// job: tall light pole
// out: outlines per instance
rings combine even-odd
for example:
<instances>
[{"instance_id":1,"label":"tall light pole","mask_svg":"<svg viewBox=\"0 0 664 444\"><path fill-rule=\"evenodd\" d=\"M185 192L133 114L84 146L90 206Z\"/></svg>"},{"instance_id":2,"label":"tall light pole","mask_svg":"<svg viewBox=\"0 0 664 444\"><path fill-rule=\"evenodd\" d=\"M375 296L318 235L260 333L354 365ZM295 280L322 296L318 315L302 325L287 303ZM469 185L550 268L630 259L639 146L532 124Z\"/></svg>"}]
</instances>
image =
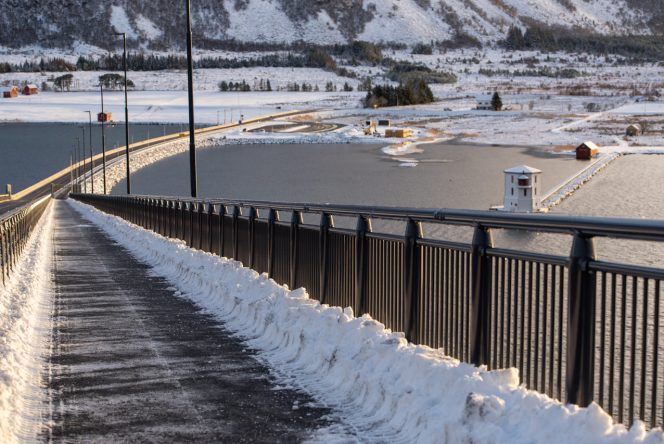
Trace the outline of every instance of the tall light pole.
<instances>
[{"instance_id":1,"label":"tall light pole","mask_svg":"<svg viewBox=\"0 0 664 444\"><path fill-rule=\"evenodd\" d=\"M131 194L130 170L130 166L129 161L130 161L129 152L129 127L128 112L127 89L128 82L127 77L127 61L126 38L126 33L115 33L116 36L123 36L123 54L124 76L124 85L125 107L125 128L126 150L126 177L127 195Z\"/></svg>"},{"instance_id":2,"label":"tall light pole","mask_svg":"<svg viewBox=\"0 0 664 444\"><path fill-rule=\"evenodd\" d=\"M92 135L92 112L89 110L85 111L83 111L88 113L89 117L89 137L90 159L90 173L91 189L91 193L94 194L94 187L93 172L94 162L93 158Z\"/></svg>"},{"instance_id":3,"label":"tall light pole","mask_svg":"<svg viewBox=\"0 0 664 444\"><path fill-rule=\"evenodd\" d=\"M107 191L106 186L106 165L105 160L106 162L105 151L105 132L104 132L106 116L104 112L103 91L103 86L100 81L101 105L101 112L102 116L101 128L102 152L102 159L103 181L103 193L105 196Z\"/></svg>"},{"instance_id":4,"label":"tall light pole","mask_svg":"<svg viewBox=\"0 0 664 444\"><path fill-rule=\"evenodd\" d=\"M73 192L74 183L73 178L73 153L74 152L70 151L70 192Z\"/></svg>"},{"instance_id":5,"label":"tall light pole","mask_svg":"<svg viewBox=\"0 0 664 444\"><path fill-rule=\"evenodd\" d=\"M77 151L74 145L73 147L75 163L75 166L74 171L75 169L74 177L75 187L75 192L78 193L78 185L77 181L78 175L78 165L79 161L78 156L78 149Z\"/></svg>"},{"instance_id":6,"label":"tall light pole","mask_svg":"<svg viewBox=\"0 0 664 444\"><path fill-rule=\"evenodd\" d=\"M196 162L195 143L194 118L193 76L192 43L191 8L190 0L186 0L187 39L187 57L188 79L188 95L189 117L189 140L190 162L190 172L191 194L193 198L197 198L197 179Z\"/></svg>"},{"instance_id":7,"label":"tall light pole","mask_svg":"<svg viewBox=\"0 0 664 444\"><path fill-rule=\"evenodd\" d=\"M85 176L86 170L86 159L85 138L85 127L82 125L78 127L82 130L82 147L83 169L83 176ZM84 177L83 183L84 189L84 193L88 194L87 193L87 182Z\"/></svg>"},{"instance_id":8,"label":"tall light pole","mask_svg":"<svg viewBox=\"0 0 664 444\"><path fill-rule=\"evenodd\" d=\"M77 146L77 157L78 155L77 172L78 182L79 194L81 191L81 163L82 159L81 152L81 147L80 138L76 136Z\"/></svg>"}]
</instances>

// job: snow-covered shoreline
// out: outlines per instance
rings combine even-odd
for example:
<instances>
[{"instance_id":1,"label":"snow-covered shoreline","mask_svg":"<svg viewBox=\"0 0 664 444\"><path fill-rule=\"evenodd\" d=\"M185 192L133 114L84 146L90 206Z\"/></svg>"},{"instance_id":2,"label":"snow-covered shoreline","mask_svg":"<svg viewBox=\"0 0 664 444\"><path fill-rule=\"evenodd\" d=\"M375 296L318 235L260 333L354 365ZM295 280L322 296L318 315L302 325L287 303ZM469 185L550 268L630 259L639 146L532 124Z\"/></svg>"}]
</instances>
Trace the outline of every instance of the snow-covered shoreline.
<instances>
[{"instance_id":1,"label":"snow-covered shoreline","mask_svg":"<svg viewBox=\"0 0 664 444\"><path fill-rule=\"evenodd\" d=\"M290 290L234 261L191 249L179 241L167 239L77 202L70 202L84 217L101 228L139 260L151 266L154 273L168 279L184 297L189 298L214 315L260 354L286 384L295 385L309 392L318 400L332 407L367 441L414 442L664 442L661 430L646 432L644 424L638 421L629 430L617 424L595 403L586 409L564 405L543 395L520 386L516 368L490 372L445 356L442 351L407 343L401 333L392 332L368 316L355 318L349 308L330 307L309 299L305 289Z\"/></svg>"},{"instance_id":2,"label":"snow-covered shoreline","mask_svg":"<svg viewBox=\"0 0 664 444\"><path fill-rule=\"evenodd\" d=\"M6 287L0 286L0 441L6 444L22 442L36 442L47 418L47 395L43 382L45 359L51 339L51 314L53 301L52 266L52 245L51 240L53 228L52 204L50 204L32 234Z\"/></svg>"}]
</instances>

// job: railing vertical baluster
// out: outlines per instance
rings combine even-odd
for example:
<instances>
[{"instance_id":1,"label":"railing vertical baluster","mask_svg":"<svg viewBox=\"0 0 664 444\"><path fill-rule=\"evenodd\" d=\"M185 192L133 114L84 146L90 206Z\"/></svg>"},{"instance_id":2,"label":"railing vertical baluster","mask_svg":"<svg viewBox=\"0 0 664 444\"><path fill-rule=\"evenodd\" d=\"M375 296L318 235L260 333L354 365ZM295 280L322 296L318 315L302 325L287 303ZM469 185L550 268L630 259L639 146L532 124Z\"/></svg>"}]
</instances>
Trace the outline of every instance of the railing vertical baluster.
<instances>
[{"instance_id":1,"label":"railing vertical baluster","mask_svg":"<svg viewBox=\"0 0 664 444\"><path fill-rule=\"evenodd\" d=\"M595 274L588 269L589 262L595 260L594 243L593 238L576 234L573 240L568 269L569 276L568 281L568 327L566 381L567 401L584 407L589 405L593 398L594 360L595 306Z\"/></svg>"},{"instance_id":2,"label":"railing vertical baluster","mask_svg":"<svg viewBox=\"0 0 664 444\"><path fill-rule=\"evenodd\" d=\"M278 220L278 213L274 210L271 207L268 211L267 221L268 237L267 260L267 273L270 278L274 278L274 270L275 248L275 224Z\"/></svg>"},{"instance_id":3,"label":"railing vertical baluster","mask_svg":"<svg viewBox=\"0 0 664 444\"><path fill-rule=\"evenodd\" d=\"M328 287L328 258L329 236L329 229L333 227L334 225L332 216L323 212L321 216L319 228L319 299L322 305L326 300Z\"/></svg>"},{"instance_id":4,"label":"railing vertical baluster","mask_svg":"<svg viewBox=\"0 0 664 444\"><path fill-rule=\"evenodd\" d=\"M297 279L298 255L298 248L299 226L302 221L302 217L299 211L293 211L292 214L290 226L290 254L289 277L289 287L292 291L295 287Z\"/></svg>"},{"instance_id":5,"label":"railing vertical baluster","mask_svg":"<svg viewBox=\"0 0 664 444\"><path fill-rule=\"evenodd\" d=\"M406 324L404 329L406 337L409 341L415 341L414 335L416 331L418 319L417 320L419 289L419 280L420 276L419 263L419 248L418 241L422 236L422 228L420 223L409 218L406 224L404 240L403 268L404 272L404 296L406 303L407 310L404 319Z\"/></svg>"},{"instance_id":6,"label":"railing vertical baluster","mask_svg":"<svg viewBox=\"0 0 664 444\"><path fill-rule=\"evenodd\" d=\"M491 262L485 250L493 247L493 241L491 231L487 228L477 225L475 228L471 248L471 311L470 315L471 337L471 363L480 366L488 363L489 355L489 331Z\"/></svg>"},{"instance_id":7,"label":"railing vertical baluster","mask_svg":"<svg viewBox=\"0 0 664 444\"><path fill-rule=\"evenodd\" d=\"M214 253L215 249L213 245L213 225L214 205L208 202L207 207L207 234L206 246L205 250L208 252Z\"/></svg>"},{"instance_id":8,"label":"railing vertical baluster","mask_svg":"<svg viewBox=\"0 0 664 444\"><path fill-rule=\"evenodd\" d=\"M355 261L355 304L356 316L362 316L366 311L367 274L368 272L368 258L369 248L367 234L372 231L371 220L361 215L357 219L355 239L355 252L356 256Z\"/></svg>"}]
</instances>

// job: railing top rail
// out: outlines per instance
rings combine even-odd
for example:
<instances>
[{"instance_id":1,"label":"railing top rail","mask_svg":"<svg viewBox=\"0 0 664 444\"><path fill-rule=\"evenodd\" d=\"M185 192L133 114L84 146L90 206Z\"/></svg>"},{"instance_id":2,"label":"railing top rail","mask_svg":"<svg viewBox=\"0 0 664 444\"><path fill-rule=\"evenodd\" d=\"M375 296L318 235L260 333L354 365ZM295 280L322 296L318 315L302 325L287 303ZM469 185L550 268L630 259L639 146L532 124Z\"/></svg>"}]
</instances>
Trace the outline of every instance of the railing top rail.
<instances>
[{"instance_id":1,"label":"railing top rail","mask_svg":"<svg viewBox=\"0 0 664 444\"><path fill-rule=\"evenodd\" d=\"M375 218L406 221L411 220L426 223L441 223L465 226L482 226L487 228L512 229L569 234L578 234L589 237L610 237L641 240L664 241L664 220L650 220L610 217L537 214L522 214L491 211L450 209L444 208L416 208L400 207L302 203L267 201L257 201L233 199L198 199L179 197L132 195L131 198L140 198L161 199L188 202L201 202L229 206L250 207L283 211L297 211L305 213L326 213L338 216Z\"/></svg>"},{"instance_id":2,"label":"railing top rail","mask_svg":"<svg viewBox=\"0 0 664 444\"><path fill-rule=\"evenodd\" d=\"M48 194L37 198L29 202L24 205L14 209L10 210L5 213L0 214L0 223L4 222L19 214L24 211L29 210L37 205L50 198L52 195Z\"/></svg>"}]
</instances>

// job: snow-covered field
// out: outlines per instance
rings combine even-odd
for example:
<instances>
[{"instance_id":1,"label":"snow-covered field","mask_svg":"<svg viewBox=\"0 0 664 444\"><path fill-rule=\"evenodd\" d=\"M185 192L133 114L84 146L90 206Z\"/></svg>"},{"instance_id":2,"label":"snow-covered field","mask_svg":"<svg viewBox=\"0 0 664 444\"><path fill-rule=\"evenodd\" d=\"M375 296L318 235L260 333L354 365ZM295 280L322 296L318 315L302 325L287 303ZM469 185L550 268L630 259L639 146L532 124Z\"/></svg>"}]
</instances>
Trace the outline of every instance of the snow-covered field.
<instances>
[{"instance_id":1,"label":"snow-covered field","mask_svg":"<svg viewBox=\"0 0 664 444\"><path fill-rule=\"evenodd\" d=\"M304 93L274 92L263 92L225 93L210 91L197 91L195 95L195 114L197 123L208 124L226 123L239 120L243 115L245 119L305 107L331 106L333 104L350 107L358 105L362 96L357 93L342 93L308 92ZM100 93L97 91L63 93L47 92L34 96L24 96L11 100L0 100L0 121L21 122L86 122L88 117L86 110L92 110L94 114L101 110ZM134 91L128 95L129 122L142 123L179 123L188 121L188 104L186 91ZM113 114L113 121L124 122L124 94L119 91L104 93L104 110Z\"/></svg>"},{"instance_id":2,"label":"snow-covered field","mask_svg":"<svg viewBox=\"0 0 664 444\"><path fill-rule=\"evenodd\" d=\"M43 425L42 413L46 405L47 397L42 378L51 332L52 283L51 272L52 247L51 242L53 226L52 205L48 206L38 225L34 230L7 285L0 287L0 441L7 444L23 442L36 442Z\"/></svg>"},{"instance_id":3,"label":"snow-covered field","mask_svg":"<svg viewBox=\"0 0 664 444\"><path fill-rule=\"evenodd\" d=\"M471 142L552 147L575 145L585 140L592 140L603 146L625 145L664 146L664 101L647 102L644 94L664 96L664 66L660 63L627 64L622 57L531 51L508 52L488 47L480 49L461 49L435 52L431 55L412 54L406 50L384 49L384 57L426 65L433 69L452 72L459 78L455 84L430 85L438 101L430 105L375 110L366 110L360 107L364 92L324 92L326 83L331 82L340 90L345 82L356 89L362 78L371 77L375 83L388 82L385 66L343 66L359 77L353 80L320 69L304 68L195 69L196 121L210 124L270 113L277 109L321 109L327 112L316 115L324 120L357 124L369 116L390 117L399 124L430 128L447 136ZM0 121L83 121L85 108L99 110L99 99L96 87L101 72L73 72L75 93L43 93L35 97L21 97L11 100L0 100ZM129 95L130 118L137 122L183 122L187 121L186 76L185 71L159 71L155 72L130 72L129 77L137 86ZM75 53L34 48L18 51L0 48L0 57L16 62L22 60L38 60L41 56L73 58ZM270 80L274 92L218 92L218 84L223 80L237 82L245 79L253 88L262 80ZM63 73L0 73L0 84L40 83ZM506 110L500 113L475 110L475 95L499 91ZM106 105L117 121L123 121L123 95L119 92L107 92ZM211 56L245 58L274 53L230 53L226 51L196 51L196 57ZM312 84L321 91L312 93L277 91L292 82ZM648 128L644 135L624 141L625 127L631 123L641 123ZM542 70L554 73L563 70L576 70L579 76L570 78L540 76L533 74ZM77 53L100 56L100 52L82 44Z\"/></svg>"},{"instance_id":4,"label":"snow-covered field","mask_svg":"<svg viewBox=\"0 0 664 444\"><path fill-rule=\"evenodd\" d=\"M441 351L407 343L402 333L392 332L367 315L357 319L350 308L330 307L309 299L305 289L290 290L234 261L190 249L183 242L167 239L73 201L73 206L86 218L100 227L139 260L153 267L153 272L168 279L183 297L189 298L214 315L251 347L257 350L264 361L273 368L283 384L296 386L309 392L319 401L336 409L363 441L398 442L490 442L498 443L537 442L644 442L655 443L664 442L661 429L646 432L644 424L638 421L628 431L624 426L614 424L609 416L595 404L585 409L563 404L520 386L518 372L514 369L491 371L462 363L444 355Z\"/></svg>"}]
</instances>

